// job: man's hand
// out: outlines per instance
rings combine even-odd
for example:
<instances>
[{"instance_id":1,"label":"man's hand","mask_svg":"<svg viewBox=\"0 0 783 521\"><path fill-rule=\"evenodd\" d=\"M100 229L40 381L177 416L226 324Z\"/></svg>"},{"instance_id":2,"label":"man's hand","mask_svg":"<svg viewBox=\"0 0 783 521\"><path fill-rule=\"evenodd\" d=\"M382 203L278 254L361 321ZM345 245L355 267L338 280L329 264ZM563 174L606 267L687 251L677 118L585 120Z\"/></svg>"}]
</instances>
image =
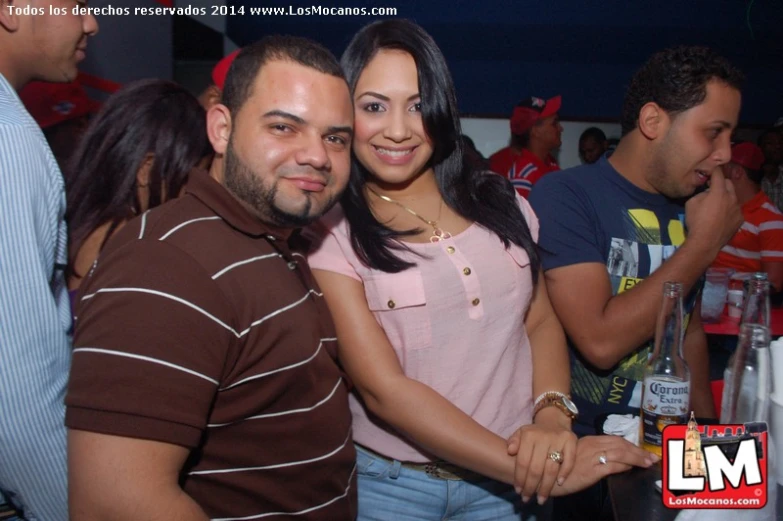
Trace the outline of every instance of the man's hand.
<instances>
[{"instance_id":1,"label":"man's hand","mask_svg":"<svg viewBox=\"0 0 783 521\"><path fill-rule=\"evenodd\" d=\"M604 436L587 436L579 439L576 448L576 463L573 470L562 486L555 487L552 491L552 496L565 496L584 489L598 482L609 475L627 471L634 467L648 468L659 461L658 456L640 448L619 436L602 435ZM606 463L601 463L601 455L605 458Z\"/></svg>"},{"instance_id":2,"label":"man's hand","mask_svg":"<svg viewBox=\"0 0 783 521\"><path fill-rule=\"evenodd\" d=\"M716 169L711 176L709 190L691 198L685 205L686 223L688 230L688 242L692 244L695 242L711 254L716 255L720 249L733 237L744 221L732 182L724 178L723 174Z\"/></svg>"}]
</instances>

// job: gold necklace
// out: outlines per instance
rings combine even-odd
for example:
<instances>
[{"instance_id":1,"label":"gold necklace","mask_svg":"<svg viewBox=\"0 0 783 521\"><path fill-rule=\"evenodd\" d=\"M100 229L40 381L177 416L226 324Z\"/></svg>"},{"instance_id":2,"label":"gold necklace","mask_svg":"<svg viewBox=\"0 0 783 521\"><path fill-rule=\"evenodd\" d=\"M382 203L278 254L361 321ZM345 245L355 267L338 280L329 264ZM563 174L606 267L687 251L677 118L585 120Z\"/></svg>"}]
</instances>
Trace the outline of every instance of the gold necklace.
<instances>
[{"instance_id":1,"label":"gold necklace","mask_svg":"<svg viewBox=\"0 0 783 521\"><path fill-rule=\"evenodd\" d=\"M440 228L437 221L429 220L423 217L410 208L397 201L379 193L368 186L366 187L379 198L385 201L396 205L400 207L423 222L427 224L433 228L433 235L428 239L433 243L451 238L452 236L449 232Z\"/></svg>"}]
</instances>

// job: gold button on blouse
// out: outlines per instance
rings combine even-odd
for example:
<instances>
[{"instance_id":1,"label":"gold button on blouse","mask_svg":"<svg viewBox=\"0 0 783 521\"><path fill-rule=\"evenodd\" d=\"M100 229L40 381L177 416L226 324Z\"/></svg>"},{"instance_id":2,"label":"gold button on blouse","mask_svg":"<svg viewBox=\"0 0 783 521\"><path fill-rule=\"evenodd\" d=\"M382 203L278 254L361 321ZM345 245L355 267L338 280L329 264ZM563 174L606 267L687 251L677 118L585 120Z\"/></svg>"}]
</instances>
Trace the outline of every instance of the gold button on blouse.
<instances>
[{"instance_id":1,"label":"gold button on blouse","mask_svg":"<svg viewBox=\"0 0 783 521\"><path fill-rule=\"evenodd\" d=\"M471 269L467 267L466 266L463 270L464 275L466 275L466 276L471 274Z\"/></svg>"},{"instance_id":2,"label":"gold button on blouse","mask_svg":"<svg viewBox=\"0 0 783 521\"><path fill-rule=\"evenodd\" d=\"M472 300L472 305L474 306L478 306L480 303L480 299L478 298L476 298Z\"/></svg>"},{"instance_id":3,"label":"gold button on blouse","mask_svg":"<svg viewBox=\"0 0 783 521\"><path fill-rule=\"evenodd\" d=\"M446 250L449 254L453 254L455 252L455 248L452 246L448 246L446 249Z\"/></svg>"},{"instance_id":4,"label":"gold button on blouse","mask_svg":"<svg viewBox=\"0 0 783 521\"><path fill-rule=\"evenodd\" d=\"M394 301L390 299L387 304L390 309L394 309L396 305Z\"/></svg>"}]
</instances>

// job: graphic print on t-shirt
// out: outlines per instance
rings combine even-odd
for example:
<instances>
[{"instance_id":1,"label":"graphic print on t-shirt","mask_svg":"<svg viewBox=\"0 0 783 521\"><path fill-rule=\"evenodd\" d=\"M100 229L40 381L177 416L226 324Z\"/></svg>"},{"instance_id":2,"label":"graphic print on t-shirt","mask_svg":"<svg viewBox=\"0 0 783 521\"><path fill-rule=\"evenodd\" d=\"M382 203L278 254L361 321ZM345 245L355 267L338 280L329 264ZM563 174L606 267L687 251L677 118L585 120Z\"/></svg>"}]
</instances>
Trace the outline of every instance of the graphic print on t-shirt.
<instances>
[{"instance_id":1,"label":"graphic print on t-shirt","mask_svg":"<svg viewBox=\"0 0 783 521\"><path fill-rule=\"evenodd\" d=\"M684 241L684 216L669 220L663 229L655 212L645 209L627 209L623 219L623 237L611 237L606 258L606 266L611 282L613 295L617 295L634 287L662 265ZM652 339L624 359L611 371L600 371L585 366L583 360L578 360L572 366L572 391L582 404L590 403L596 411L623 413L631 412L625 408L639 409L641 402L641 382L645 365L654 345ZM687 314L685 328L695 300L692 294L684 304Z\"/></svg>"}]
</instances>

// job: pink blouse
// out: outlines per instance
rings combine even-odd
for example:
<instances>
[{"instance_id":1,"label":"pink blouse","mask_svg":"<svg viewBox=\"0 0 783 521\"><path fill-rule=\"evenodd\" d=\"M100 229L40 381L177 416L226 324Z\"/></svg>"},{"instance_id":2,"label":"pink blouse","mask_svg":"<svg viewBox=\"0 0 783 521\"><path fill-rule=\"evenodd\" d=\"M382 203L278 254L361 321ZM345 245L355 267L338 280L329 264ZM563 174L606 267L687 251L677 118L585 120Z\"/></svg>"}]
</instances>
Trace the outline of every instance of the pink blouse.
<instances>
[{"instance_id":1,"label":"pink blouse","mask_svg":"<svg viewBox=\"0 0 783 521\"><path fill-rule=\"evenodd\" d=\"M507 250L496 235L476 224L450 239L434 243L406 243L418 256L406 251L396 252L400 257L416 263L417 267L398 273L387 273L366 267L351 248L349 226L339 205L310 230L318 237L309 258L311 268L339 273L363 282L368 305L396 353L406 376L431 387L484 427L506 439L520 426L532 422L532 362L530 345L524 322L533 291L529 257L523 249L513 244ZM426 462L433 458L370 413L357 396L351 394L354 441L376 452L401 461ZM526 200L518 196L518 201L535 241L538 237L539 223Z\"/></svg>"}]
</instances>

